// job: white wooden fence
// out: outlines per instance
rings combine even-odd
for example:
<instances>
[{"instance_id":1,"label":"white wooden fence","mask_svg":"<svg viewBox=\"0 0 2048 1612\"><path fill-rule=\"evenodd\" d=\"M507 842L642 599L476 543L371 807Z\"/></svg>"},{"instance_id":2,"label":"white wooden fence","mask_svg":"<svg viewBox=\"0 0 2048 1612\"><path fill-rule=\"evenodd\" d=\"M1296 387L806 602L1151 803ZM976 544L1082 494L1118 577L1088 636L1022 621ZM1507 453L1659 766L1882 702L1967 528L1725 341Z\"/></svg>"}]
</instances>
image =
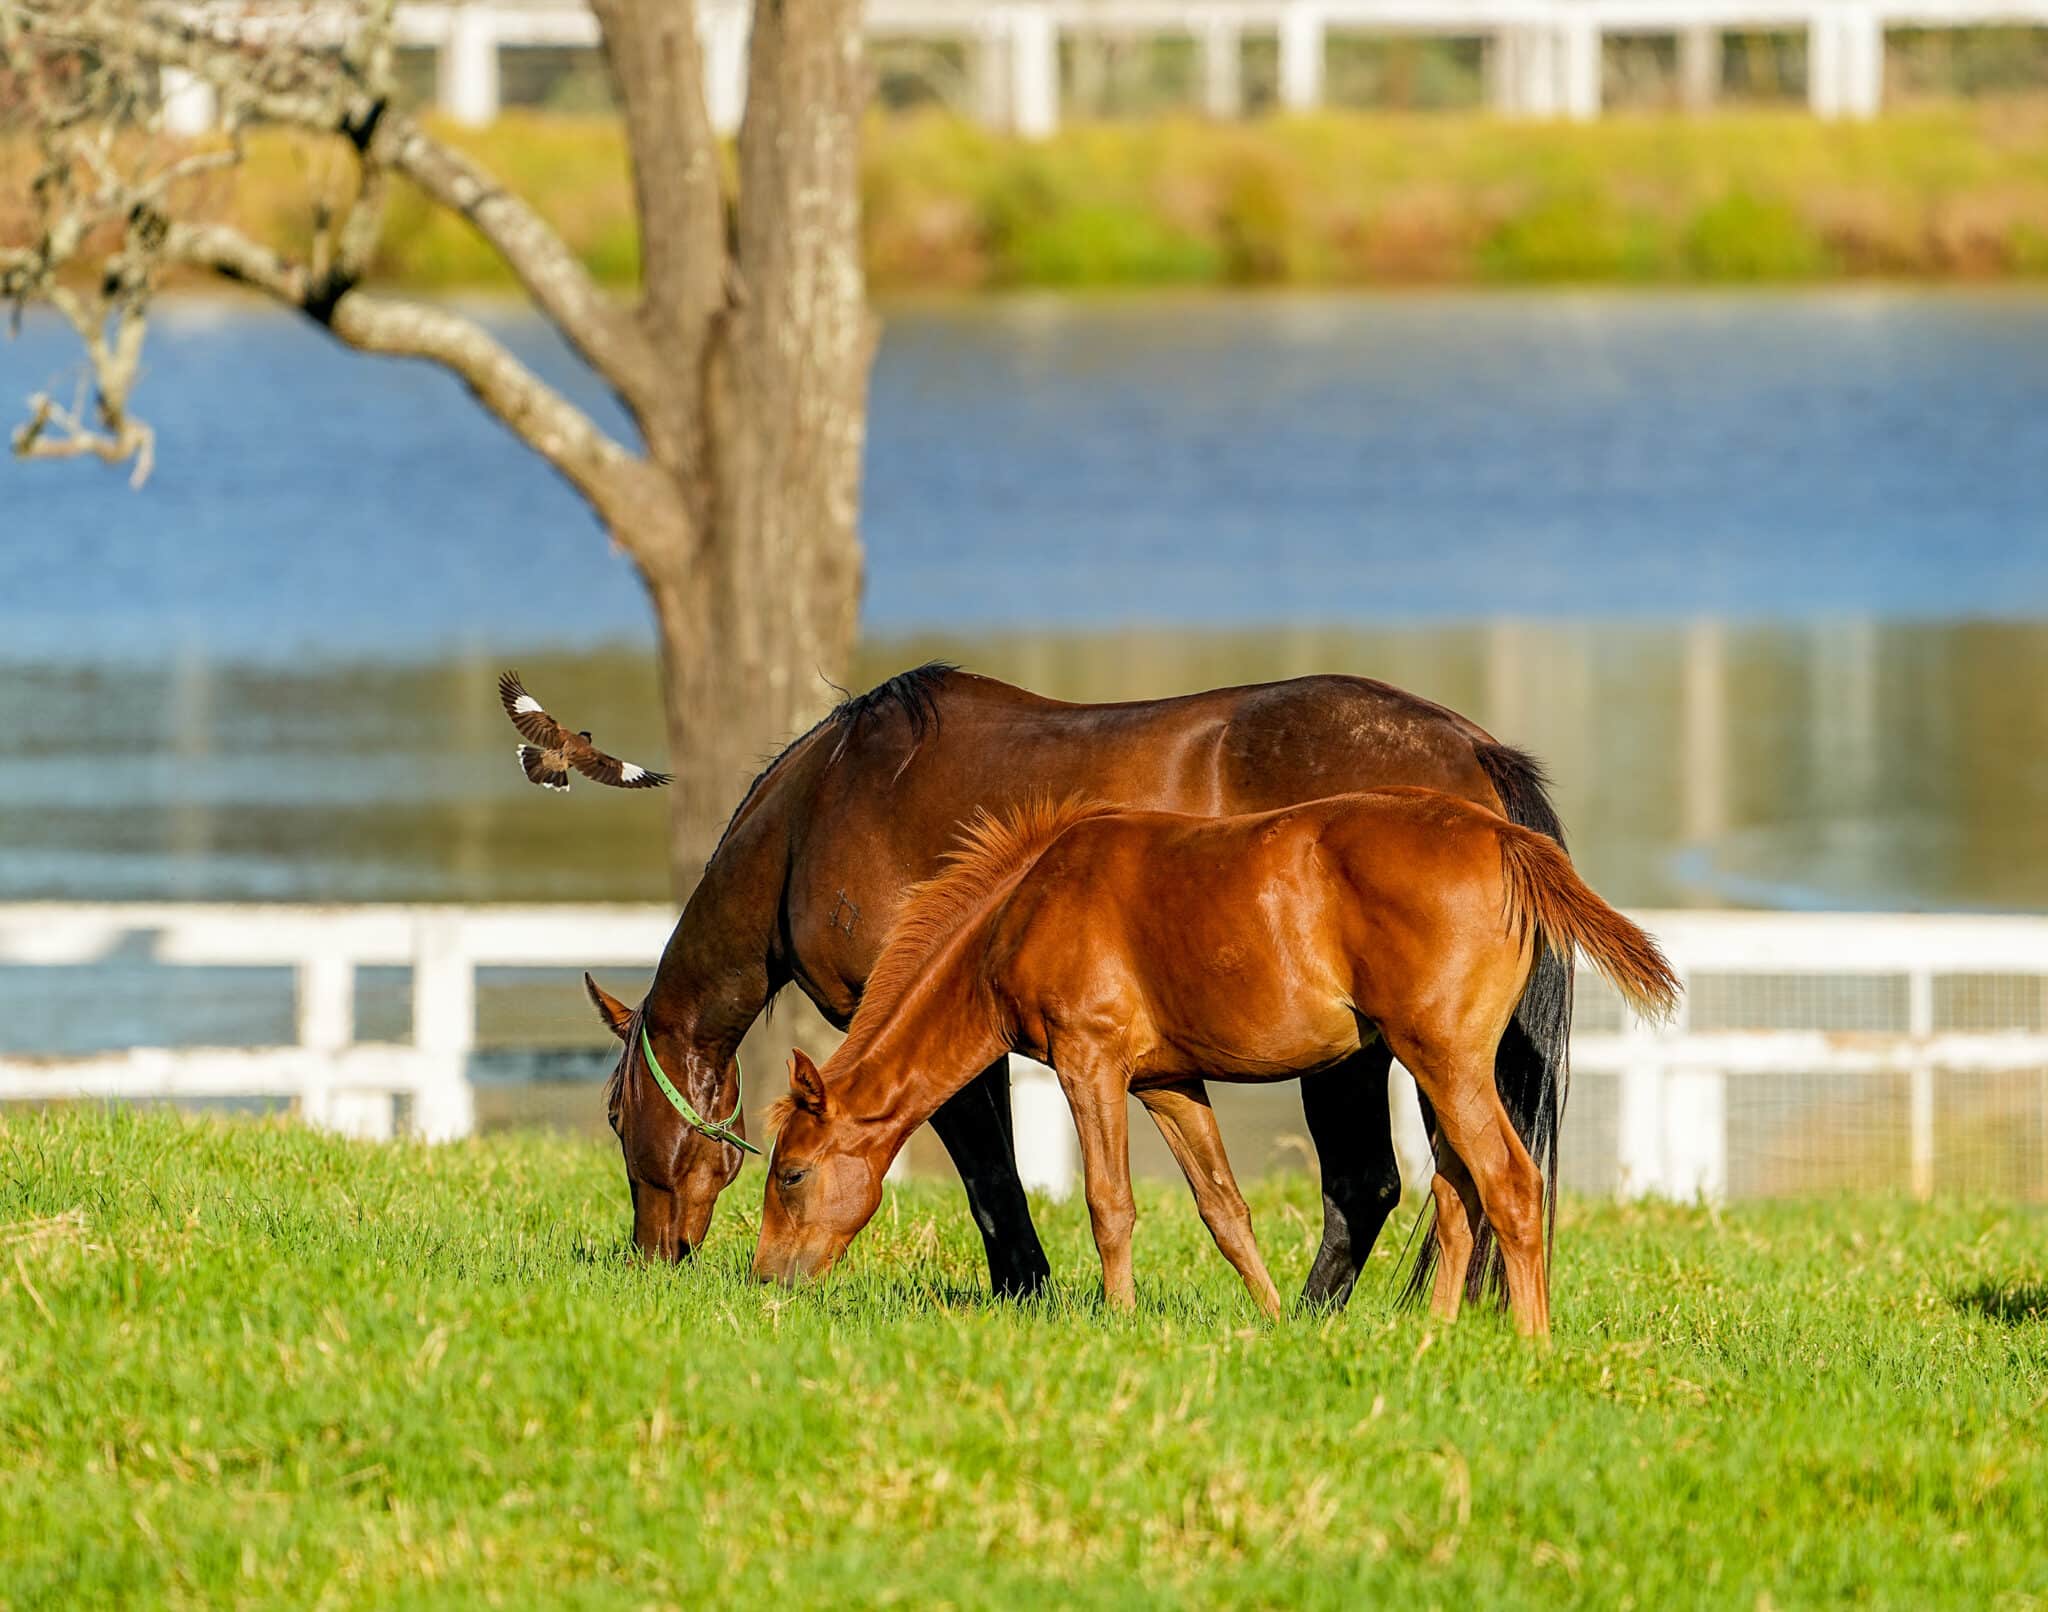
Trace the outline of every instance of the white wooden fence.
<instances>
[{"instance_id":1,"label":"white wooden fence","mask_svg":"<svg viewBox=\"0 0 2048 1612\"><path fill-rule=\"evenodd\" d=\"M2040 1125L2048 1128L2048 918L1680 912L1636 914L1662 941L1690 991L1676 1023L1654 1029L1634 1022L1596 980L1584 979L1574 1071L1617 1082L1613 1178L1623 1193L1718 1197L1730 1189L1730 1098L1789 1077L1869 1077L1904 1083L1912 1191L1934 1191L1945 1079L2039 1070ZM297 1043L273 1048L145 1047L81 1056L0 1054L0 1100L264 1098L292 1103L307 1120L371 1138L392 1136L402 1124L426 1138L457 1138L473 1129L476 974L481 967L651 967L674 921L666 907L333 907L20 904L0 907L0 966L86 964L117 957L176 967L291 967L297 975ZM1020 1168L1030 1184L1059 1193L1072 1182L1073 1131L1049 1072L1021 1062L1015 1083ZM406 1043L358 1041L354 993L359 969L399 966L412 970L412 1038Z\"/></svg>"},{"instance_id":2,"label":"white wooden fence","mask_svg":"<svg viewBox=\"0 0 2048 1612\"><path fill-rule=\"evenodd\" d=\"M1619 1187L1625 1194L1720 1197L1730 1184L1730 1088L1775 1078L1901 1076L1907 1081L1911 1188L1927 1196L1935 1184L1937 1110L1943 1076L2048 1069L2048 917L1747 913L1694 911L1636 914L1659 939L1688 987L1674 1023L1651 1030L1613 1003L1614 1029L1576 1034L1571 1048L1574 1074L1605 1073L1618 1077L1617 1156ZM1778 1017L1828 1020L1812 1027L1730 1028L1700 1026L1701 984L1709 979L1780 997ZM1841 981L1888 982L1903 996L1902 1012L1876 1011L1868 1001L1833 1014L1817 1011L1814 986ZM1990 1009L1971 1012L1964 1001L1937 1017L1937 984L2017 987L1994 991ZM1582 976L1581 990L1605 990Z\"/></svg>"},{"instance_id":3,"label":"white wooden fence","mask_svg":"<svg viewBox=\"0 0 2048 1612\"><path fill-rule=\"evenodd\" d=\"M1400 34L1489 40L1489 85L1493 108L1512 117L1591 119L1602 110L1602 42L1610 36L1663 36L1677 40L1680 80L1690 104L1705 103L1720 80L1721 37L1732 32L1784 32L1806 36L1808 106L1821 118L1860 118L1875 115L1883 99L1886 30L2048 25L2048 0L868 0L870 36L964 43L977 63L976 113L985 121L1036 138L1052 133L1061 118L1060 42L1088 35L1192 38L1200 51L1204 107L1212 116L1235 116L1242 108L1243 45L1249 37L1276 39L1280 102L1299 111L1323 100L1327 43L1332 33ZM482 0L456 4L419 0L397 8L401 43L436 52L438 104L459 122L487 123L501 108L501 51L539 47L596 48L597 25L583 0ZM745 103L748 0L699 0L708 109L718 129L736 129ZM207 126L214 112L205 84L175 73L164 84L170 124L188 132ZM215 20L265 17L279 8L214 3L195 7ZM318 29L320 7L291 6L296 27Z\"/></svg>"},{"instance_id":4,"label":"white wooden fence","mask_svg":"<svg viewBox=\"0 0 2048 1612\"><path fill-rule=\"evenodd\" d=\"M394 1135L402 1107L416 1133L434 1140L466 1136L475 1124L468 1062L475 1045L476 972L480 967L646 965L661 952L675 917L663 908L151 905L0 905L0 965L87 964L119 956L175 966L289 967L297 973L297 1043L276 1048L146 1047L81 1057L0 1055L0 1101L87 1097L150 1100L245 1097L288 1100L309 1121L370 1138ZM410 1043L359 1042L354 1028L358 970L393 966L411 969L413 1013Z\"/></svg>"}]
</instances>

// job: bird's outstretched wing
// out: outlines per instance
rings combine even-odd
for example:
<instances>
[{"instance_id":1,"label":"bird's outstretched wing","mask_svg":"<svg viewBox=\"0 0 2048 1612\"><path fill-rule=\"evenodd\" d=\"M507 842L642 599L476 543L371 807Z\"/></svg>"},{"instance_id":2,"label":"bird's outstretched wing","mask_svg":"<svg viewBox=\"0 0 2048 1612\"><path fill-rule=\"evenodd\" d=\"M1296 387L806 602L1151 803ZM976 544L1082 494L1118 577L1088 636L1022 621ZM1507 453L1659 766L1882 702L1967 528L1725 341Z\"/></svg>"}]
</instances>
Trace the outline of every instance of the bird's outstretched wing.
<instances>
[{"instance_id":1,"label":"bird's outstretched wing","mask_svg":"<svg viewBox=\"0 0 2048 1612\"><path fill-rule=\"evenodd\" d=\"M660 787L671 782L671 775L646 769L635 763L622 761L599 750L578 735L572 738L565 757L576 770L596 782L615 787L637 789Z\"/></svg>"},{"instance_id":2,"label":"bird's outstretched wing","mask_svg":"<svg viewBox=\"0 0 2048 1612\"><path fill-rule=\"evenodd\" d=\"M571 737L570 733L554 720L524 688L516 671L506 671L499 680L499 693L508 717L523 737L546 750L560 751Z\"/></svg>"}]
</instances>

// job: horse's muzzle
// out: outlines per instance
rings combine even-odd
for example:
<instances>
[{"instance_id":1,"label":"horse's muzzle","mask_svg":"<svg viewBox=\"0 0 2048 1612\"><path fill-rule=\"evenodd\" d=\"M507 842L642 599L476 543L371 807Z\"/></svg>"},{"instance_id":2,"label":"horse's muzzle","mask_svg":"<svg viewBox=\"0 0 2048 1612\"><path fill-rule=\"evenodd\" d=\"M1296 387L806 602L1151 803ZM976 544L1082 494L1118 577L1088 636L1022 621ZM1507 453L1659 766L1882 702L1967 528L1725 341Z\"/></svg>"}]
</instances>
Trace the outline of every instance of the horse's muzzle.
<instances>
[{"instance_id":1,"label":"horse's muzzle","mask_svg":"<svg viewBox=\"0 0 2048 1612\"><path fill-rule=\"evenodd\" d=\"M792 1250L787 1252L757 1253L753 1266L753 1273L757 1281L793 1288L824 1273L833 1262L829 1254L806 1250Z\"/></svg>"}]
</instances>

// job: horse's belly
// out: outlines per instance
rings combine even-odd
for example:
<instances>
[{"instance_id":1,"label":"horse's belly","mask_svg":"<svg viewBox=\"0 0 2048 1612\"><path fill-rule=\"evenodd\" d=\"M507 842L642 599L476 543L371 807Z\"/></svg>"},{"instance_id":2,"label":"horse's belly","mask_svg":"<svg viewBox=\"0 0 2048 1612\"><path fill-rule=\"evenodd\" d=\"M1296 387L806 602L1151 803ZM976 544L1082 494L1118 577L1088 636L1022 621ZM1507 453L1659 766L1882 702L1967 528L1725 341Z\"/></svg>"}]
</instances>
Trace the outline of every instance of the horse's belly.
<instances>
[{"instance_id":1,"label":"horse's belly","mask_svg":"<svg viewBox=\"0 0 2048 1612\"><path fill-rule=\"evenodd\" d=\"M1198 1012L1155 1016L1156 1048L1141 1064L1139 1073L1163 1079L1202 1076L1216 1079L1250 1081L1289 1079L1327 1067L1360 1050L1360 1021L1345 1003L1319 996L1258 1008L1244 1002L1210 1003Z\"/></svg>"}]
</instances>

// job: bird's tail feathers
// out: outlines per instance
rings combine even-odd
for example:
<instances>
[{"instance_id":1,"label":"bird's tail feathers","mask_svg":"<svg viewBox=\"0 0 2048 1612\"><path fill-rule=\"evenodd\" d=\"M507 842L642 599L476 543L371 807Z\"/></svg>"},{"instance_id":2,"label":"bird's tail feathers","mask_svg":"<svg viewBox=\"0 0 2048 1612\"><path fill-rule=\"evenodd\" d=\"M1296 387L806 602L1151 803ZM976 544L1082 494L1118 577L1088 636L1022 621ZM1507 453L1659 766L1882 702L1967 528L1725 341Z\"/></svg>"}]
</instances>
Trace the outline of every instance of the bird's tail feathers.
<instances>
[{"instance_id":1,"label":"bird's tail feathers","mask_svg":"<svg viewBox=\"0 0 2048 1612\"><path fill-rule=\"evenodd\" d=\"M543 788L565 792L570 788L568 769L559 761L550 764L546 752L531 744L519 744L516 749L523 773L529 781Z\"/></svg>"}]
</instances>

